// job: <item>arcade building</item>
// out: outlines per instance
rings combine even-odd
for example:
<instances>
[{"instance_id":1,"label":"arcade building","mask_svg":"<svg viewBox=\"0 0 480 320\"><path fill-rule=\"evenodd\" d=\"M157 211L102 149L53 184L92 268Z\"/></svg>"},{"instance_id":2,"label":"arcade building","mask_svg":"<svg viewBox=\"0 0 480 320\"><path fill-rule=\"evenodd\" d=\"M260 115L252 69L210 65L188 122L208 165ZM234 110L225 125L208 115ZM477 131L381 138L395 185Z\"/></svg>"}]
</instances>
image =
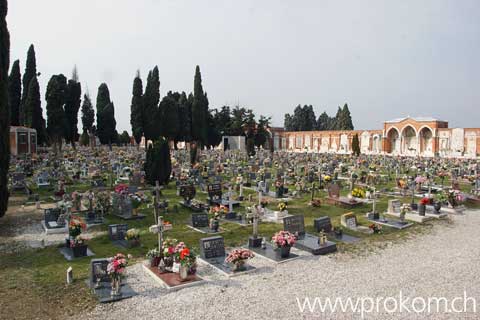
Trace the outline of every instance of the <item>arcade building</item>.
<instances>
[{"instance_id":1,"label":"arcade building","mask_svg":"<svg viewBox=\"0 0 480 320\"><path fill-rule=\"evenodd\" d=\"M271 130L274 149L298 152L340 153L347 154L352 152L352 139L357 134L359 138L361 154L385 154L406 156L445 157L458 157L475 158L480 155L480 128L448 128L448 122L431 118L417 118L407 117L384 122L382 130L321 131L308 131L290 132L277 128Z\"/></svg>"}]
</instances>

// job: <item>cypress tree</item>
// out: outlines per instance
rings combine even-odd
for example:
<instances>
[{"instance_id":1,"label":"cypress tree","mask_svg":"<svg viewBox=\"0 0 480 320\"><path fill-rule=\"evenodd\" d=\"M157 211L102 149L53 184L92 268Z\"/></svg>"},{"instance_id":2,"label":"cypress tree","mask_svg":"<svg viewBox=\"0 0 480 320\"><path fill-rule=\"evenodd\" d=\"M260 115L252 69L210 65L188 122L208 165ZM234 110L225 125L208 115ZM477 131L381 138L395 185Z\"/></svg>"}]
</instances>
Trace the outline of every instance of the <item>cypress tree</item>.
<instances>
[{"instance_id":1,"label":"cypress tree","mask_svg":"<svg viewBox=\"0 0 480 320\"><path fill-rule=\"evenodd\" d=\"M146 160L144 164L144 168L147 180L151 185L155 185L155 181L159 181L159 184L163 185L167 185L169 181L171 173L171 165L170 150L167 139L161 138L156 141L148 148L146 156Z\"/></svg>"},{"instance_id":2,"label":"cypress tree","mask_svg":"<svg viewBox=\"0 0 480 320\"><path fill-rule=\"evenodd\" d=\"M19 126L19 115L21 99L21 82L20 63L17 59L13 64L11 70L8 83L9 98L10 112L10 124L13 126Z\"/></svg>"},{"instance_id":3,"label":"cypress tree","mask_svg":"<svg viewBox=\"0 0 480 320\"><path fill-rule=\"evenodd\" d=\"M180 130L179 124L178 107L178 99L176 99L174 94L170 90L162 100L159 106L159 110L157 113L157 123L159 123L162 130L160 133L161 136L165 137L168 141L175 140ZM179 97L179 93L175 94Z\"/></svg>"},{"instance_id":4,"label":"cypress tree","mask_svg":"<svg viewBox=\"0 0 480 320\"><path fill-rule=\"evenodd\" d=\"M65 95L67 84L67 78L62 74L52 76L47 85L46 97L47 105L46 107L47 111L47 132L51 142L53 142L55 154L59 150L61 150L62 139L66 122L64 109L65 99Z\"/></svg>"},{"instance_id":5,"label":"cypress tree","mask_svg":"<svg viewBox=\"0 0 480 320\"><path fill-rule=\"evenodd\" d=\"M87 132L87 133L92 131L92 127L94 122L95 114L94 110L92 105L90 96L87 94L85 94L83 99L83 103L81 109L82 115L81 119L82 119L83 132Z\"/></svg>"},{"instance_id":6,"label":"cypress tree","mask_svg":"<svg viewBox=\"0 0 480 320\"><path fill-rule=\"evenodd\" d=\"M65 140L67 143L71 143L73 149L75 149L75 141L78 140L78 130L77 126L78 122L78 112L80 108L81 100L81 84L78 80L78 75L76 67L75 67L72 74L72 78L68 81L66 93L65 108L66 123L67 125L65 129Z\"/></svg>"},{"instance_id":7,"label":"cypress tree","mask_svg":"<svg viewBox=\"0 0 480 320\"><path fill-rule=\"evenodd\" d=\"M156 65L153 70L149 72L147 79L147 84L146 84L143 102L144 104L143 123L143 127L145 138L145 144L148 140L152 140L159 136L159 133L162 131L159 124L155 121L157 117L158 108L160 99L160 84L158 67Z\"/></svg>"},{"instance_id":8,"label":"cypress tree","mask_svg":"<svg viewBox=\"0 0 480 320\"><path fill-rule=\"evenodd\" d=\"M116 142L118 138L118 134L116 130L116 122L114 114L114 106L113 102L111 102L105 106L100 113L97 113L97 121L98 125L97 130L97 135L99 139L102 144L108 144L111 151L112 147L112 143Z\"/></svg>"},{"instance_id":9,"label":"cypress tree","mask_svg":"<svg viewBox=\"0 0 480 320\"><path fill-rule=\"evenodd\" d=\"M24 125L27 121L25 118L25 102L28 95L29 86L32 79L37 75L36 58L35 51L33 43L29 48L27 54L26 68L23 77L22 81L23 87L22 97L19 114L19 121L20 125Z\"/></svg>"},{"instance_id":10,"label":"cypress tree","mask_svg":"<svg viewBox=\"0 0 480 320\"><path fill-rule=\"evenodd\" d=\"M25 125L32 128L36 129L37 133L37 140L38 144L42 144L46 143L45 126L45 121L43 117L43 110L41 106L41 98L39 85L36 75L31 81L29 88L28 95L25 102L25 118L27 121Z\"/></svg>"},{"instance_id":11,"label":"cypress tree","mask_svg":"<svg viewBox=\"0 0 480 320\"><path fill-rule=\"evenodd\" d=\"M350 111L347 104L345 104L342 110L342 126L343 126L342 130L353 130L354 128Z\"/></svg>"},{"instance_id":12,"label":"cypress tree","mask_svg":"<svg viewBox=\"0 0 480 320\"><path fill-rule=\"evenodd\" d=\"M98 88L96 104L97 122L97 129L99 129L99 121L98 116L104 109L109 103L111 103L109 90L107 85L106 83L102 83Z\"/></svg>"},{"instance_id":13,"label":"cypress tree","mask_svg":"<svg viewBox=\"0 0 480 320\"><path fill-rule=\"evenodd\" d=\"M192 135L193 139L199 142L201 146L207 143L207 121L208 105L208 101L204 93L202 85L202 80L199 65L196 66L194 81L194 88L192 110Z\"/></svg>"},{"instance_id":14,"label":"cypress tree","mask_svg":"<svg viewBox=\"0 0 480 320\"><path fill-rule=\"evenodd\" d=\"M7 26L6 17L8 10L8 5L7 0L0 0L0 80L1 78L0 85L0 218L7 212L9 195L8 188L8 175L10 155L9 130L10 130L10 110L8 102L8 81L4 81L8 78L8 74L10 59L10 36Z\"/></svg>"},{"instance_id":15,"label":"cypress tree","mask_svg":"<svg viewBox=\"0 0 480 320\"><path fill-rule=\"evenodd\" d=\"M325 130L329 130L329 124L330 118L326 112L323 112L319 117L317 123L317 130L323 131Z\"/></svg>"},{"instance_id":16,"label":"cypress tree","mask_svg":"<svg viewBox=\"0 0 480 320\"><path fill-rule=\"evenodd\" d=\"M356 134L353 136L352 143L352 151L354 155L359 156L360 154L360 147L358 134Z\"/></svg>"},{"instance_id":17,"label":"cypress tree","mask_svg":"<svg viewBox=\"0 0 480 320\"><path fill-rule=\"evenodd\" d=\"M140 75L139 71L137 71L137 74L134 80L133 85L133 89L131 107L131 114L130 121L132 129L132 134L135 139L136 143L139 144L144 133L143 123L143 119L145 118L143 114L144 110L143 105L143 84Z\"/></svg>"},{"instance_id":18,"label":"cypress tree","mask_svg":"<svg viewBox=\"0 0 480 320\"><path fill-rule=\"evenodd\" d=\"M191 104L187 97L185 92L182 92L178 101L179 127L180 127L178 136L177 137L177 141L191 142Z\"/></svg>"}]
</instances>

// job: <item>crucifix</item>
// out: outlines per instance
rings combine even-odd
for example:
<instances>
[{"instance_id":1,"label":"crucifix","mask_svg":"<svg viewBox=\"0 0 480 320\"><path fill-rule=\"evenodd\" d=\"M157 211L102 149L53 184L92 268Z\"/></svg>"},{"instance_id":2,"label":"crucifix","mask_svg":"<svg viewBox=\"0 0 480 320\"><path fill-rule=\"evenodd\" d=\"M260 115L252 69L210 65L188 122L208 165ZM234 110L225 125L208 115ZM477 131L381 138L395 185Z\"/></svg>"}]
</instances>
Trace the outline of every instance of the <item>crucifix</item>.
<instances>
[{"instance_id":1,"label":"crucifix","mask_svg":"<svg viewBox=\"0 0 480 320\"><path fill-rule=\"evenodd\" d=\"M373 205L372 210L375 215L376 212L376 190L374 186L373 189Z\"/></svg>"},{"instance_id":2,"label":"crucifix","mask_svg":"<svg viewBox=\"0 0 480 320\"><path fill-rule=\"evenodd\" d=\"M253 221L253 229L252 236L249 237L249 247L260 247L262 243L262 238L258 238L258 220L260 216L260 206L252 206L253 216L252 215Z\"/></svg>"},{"instance_id":3,"label":"crucifix","mask_svg":"<svg viewBox=\"0 0 480 320\"><path fill-rule=\"evenodd\" d=\"M163 216L160 216L156 225L154 225L150 226L149 230L150 232L158 234L158 250L160 255L160 259L163 260L163 248L162 250L163 242L163 232L166 231L171 230L172 228L171 224L165 225L163 220Z\"/></svg>"},{"instance_id":4,"label":"crucifix","mask_svg":"<svg viewBox=\"0 0 480 320\"><path fill-rule=\"evenodd\" d=\"M159 186L159 182L157 180L155 183L155 189L154 206L154 215L155 221L157 221L159 216L158 210L159 196L159 190L160 190Z\"/></svg>"}]
</instances>

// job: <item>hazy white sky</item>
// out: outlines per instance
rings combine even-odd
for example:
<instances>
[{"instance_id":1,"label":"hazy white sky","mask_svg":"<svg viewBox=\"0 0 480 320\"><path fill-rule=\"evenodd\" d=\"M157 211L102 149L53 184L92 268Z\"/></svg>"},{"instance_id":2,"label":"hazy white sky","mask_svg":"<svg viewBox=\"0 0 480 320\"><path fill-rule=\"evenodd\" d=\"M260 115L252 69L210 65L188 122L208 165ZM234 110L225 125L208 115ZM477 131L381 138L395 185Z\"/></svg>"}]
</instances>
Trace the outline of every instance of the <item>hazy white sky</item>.
<instances>
[{"instance_id":1,"label":"hazy white sky","mask_svg":"<svg viewBox=\"0 0 480 320\"><path fill-rule=\"evenodd\" d=\"M97 89L101 82L107 82L116 108L117 129L131 131L129 120L132 85L136 70L140 69L144 82L149 69L159 65L162 97L168 90L192 92L195 65L201 65L204 89L208 92L211 108L239 104L253 109L258 114L271 115L275 125L283 125L284 113L289 112L298 104L313 104L317 117L324 109L333 116L338 106L348 101L356 129L380 129L384 120L405 116L431 116L450 121L450 126L480 127L480 0L343 1L339 0L286 1L274 0L216 0L9 0L8 22L12 40L11 59L20 59L23 74L28 46L33 43L36 48L42 98L50 75L61 73L70 76L73 65L77 65L83 88L87 88L95 101Z\"/></svg>"}]
</instances>

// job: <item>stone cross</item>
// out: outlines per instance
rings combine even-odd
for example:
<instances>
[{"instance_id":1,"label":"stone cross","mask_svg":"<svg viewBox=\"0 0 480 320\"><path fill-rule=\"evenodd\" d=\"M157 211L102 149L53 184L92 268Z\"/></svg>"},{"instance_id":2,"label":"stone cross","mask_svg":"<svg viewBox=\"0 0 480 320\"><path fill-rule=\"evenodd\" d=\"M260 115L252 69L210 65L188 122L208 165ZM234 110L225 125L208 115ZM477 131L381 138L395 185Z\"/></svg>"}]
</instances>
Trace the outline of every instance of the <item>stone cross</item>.
<instances>
[{"instance_id":1,"label":"stone cross","mask_svg":"<svg viewBox=\"0 0 480 320\"><path fill-rule=\"evenodd\" d=\"M372 210L374 214L376 211L376 194L375 196L376 191L374 187L373 190L373 205Z\"/></svg>"},{"instance_id":2,"label":"stone cross","mask_svg":"<svg viewBox=\"0 0 480 320\"><path fill-rule=\"evenodd\" d=\"M161 215L158 219L158 223L155 225L150 226L149 231L155 234L155 233L158 234L158 247L160 255L160 257L163 257L163 251L162 247L163 243L163 232L171 229L171 226L168 226L164 225L163 217Z\"/></svg>"},{"instance_id":3,"label":"stone cross","mask_svg":"<svg viewBox=\"0 0 480 320\"><path fill-rule=\"evenodd\" d=\"M253 237L256 239L258 236L258 221L260 214L259 210L259 206L254 206L253 215Z\"/></svg>"}]
</instances>

